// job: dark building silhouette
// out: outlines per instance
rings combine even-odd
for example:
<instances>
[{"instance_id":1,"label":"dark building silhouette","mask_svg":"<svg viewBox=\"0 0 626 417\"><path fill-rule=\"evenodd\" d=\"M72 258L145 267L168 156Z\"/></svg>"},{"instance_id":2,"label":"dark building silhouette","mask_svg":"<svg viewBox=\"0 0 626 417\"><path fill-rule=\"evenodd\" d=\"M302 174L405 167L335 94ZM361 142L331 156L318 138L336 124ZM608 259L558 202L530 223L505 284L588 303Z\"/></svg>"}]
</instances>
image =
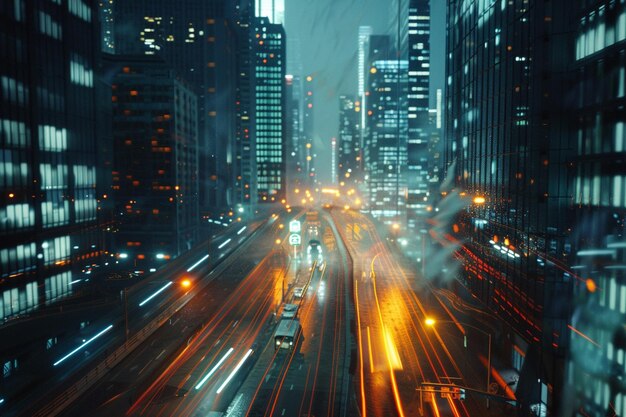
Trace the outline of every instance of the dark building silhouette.
<instances>
[{"instance_id":1,"label":"dark building silhouette","mask_svg":"<svg viewBox=\"0 0 626 417\"><path fill-rule=\"evenodd\" d=\"M550 414L558 412L564 380L564 360L569 343L568 323L572 288L576 280L568 267L571 261L572 193L569 187L573 172L571 166L576 141L570 129L575 120L571 111L576 101L571 86L570 66L574 61L574 47L571 29L574 22L569 12L573 4L565 1L531 1L524 2L449 1L448 6L447 84L445 104L444 167L454 183L444 190L450 199L459 194L464 207L458 216L451 235L463 246L463 273L458 281L505 323L505 327L495 334L498 351L519 374L516 395L525 408L547 409Z\"/></svg>"},{"instance_id":2,"label":"dark building silhouette","mask_svg":"<svg viewBox=\"0 0 626 417\"><path fill-rule=\"evenodd\" d=\"M197 149L198 140L197 99L195 95L161 58L142 55L134 56L114 55L106 59L116 72L112 83L113 125L112 197L115 204L114 217L118 228L114 241L114 251L119 261L132 262L139 269L145 270L159 267L163 261L174 257L190 249L198 240L199 215L198 210L198 172Z\"/></svg>"},{"instance_id":3,"label":"dark building silhouette","mask_svg":"<svg viewBox=\"0 0 626 417\"><path fill-rule=\"evenodd\" d=\"M206 214L218 207L228 207L234 203L231 165L236 146L232 144L235 137L235 115L237 111L235 103L237 58L236 35L238 28L233 19L232 4L216 0L200 1L139 0L135 1L116 1L114 9L115 53L155 55L163 57L190 86L198 98L200 186L200 210Z\"/></svg>"},{"instance_id":4,"label":"dark building silhouette","mask_svg":"<svg viewBox=\"0 0 626 417\"><path fill-rule=\"evenodd\" d=\"M339 98L339 114L338 157L338 178L339 184L348 189L354 188L362 179L360 176L359 162L360 152L360 127L361 111L360 102L352 96L342 94Z\"/></svg>"}]
</instances>

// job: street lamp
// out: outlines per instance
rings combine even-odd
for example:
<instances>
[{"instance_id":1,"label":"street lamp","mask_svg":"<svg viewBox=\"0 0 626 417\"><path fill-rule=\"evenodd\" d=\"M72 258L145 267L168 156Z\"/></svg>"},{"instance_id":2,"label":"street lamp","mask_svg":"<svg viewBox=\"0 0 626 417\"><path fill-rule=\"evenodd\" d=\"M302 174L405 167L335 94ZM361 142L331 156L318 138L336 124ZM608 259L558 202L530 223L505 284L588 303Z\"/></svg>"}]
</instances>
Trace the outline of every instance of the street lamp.
<instances>
[{"instance_id":1,"label":"street lamp","mask_svg":"<svg viewBox=\"0 0 626 417\"><path fill-rule=\"evenodd\" d=\"M447 323L460 324L471 328L482 333L488 337L488 354L487 375L487 379L486 392L489 393L490 382L491 366L491 341L492 339L491 334L475 326L462 322L457 322L449 320L442 320L438 323ZM425 318L425 324L430 327L434 327L434 326L437 321L432 318ZM464 347L467 347L467 337L464 331L463 333L464 339ZM489 408L489 397L487 397L487 408Z\"/></svg>"}]
</instances>

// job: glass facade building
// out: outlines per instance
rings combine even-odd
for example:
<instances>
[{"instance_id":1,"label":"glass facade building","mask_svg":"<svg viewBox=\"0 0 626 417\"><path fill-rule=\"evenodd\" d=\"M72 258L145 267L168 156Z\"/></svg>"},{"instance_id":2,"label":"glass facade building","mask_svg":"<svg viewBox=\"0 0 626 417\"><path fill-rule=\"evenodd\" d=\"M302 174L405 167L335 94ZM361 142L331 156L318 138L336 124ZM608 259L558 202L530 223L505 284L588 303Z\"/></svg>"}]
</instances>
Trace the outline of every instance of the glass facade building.
<instances>
[{"instance_id":1,"label":"glass facade building","mask_svg":"<svg viewBox=\"0 0 626 417\"><path fill-rule=\"evenodd\" d=\"M409 229L415 229L418 225L418 219L423 218L427 213L426 209L430 203L429 194L429 177L428 166L429 154L428 150L430 133L429 120L430 45L430 9L429 0L410 0L408 4L408 46L407 50L408 68L408 99L407 178L407 225Z\"/></svg>"},{"instance_id":2,"label":"glass facade building","mask_svg":"<svg viewBox=\"0 0 626 417\"><path fill-rule=\"evenodd\" d=\"M572 161L572 201L576 209L572 238L575 254L572 268L585 284L575 286L575 307L571 323L572 329L566 393L563 403L570 407L570 415L591 416L626 415L626 360L626 333L623 326L626 314L626 242L624 238L624 224L626 216L626 133L624 127L626 119L626 3L622 1L594 1L578 2L573 12L572 26L573 82L572 94L575 98L572 139L575 155Z\"/></svg>"},{"instance_id":3,"label":"glass facade building","mask_svg":"<svg viewBox=\"0 0 626 417\"><path fill-rule=\"evenodd\" d=\"M559 408L564 378L564 362L569 343L568 321L573 286L580 282L568 267L572 259L571 237L573 210L570 186L575 141L570 128L574 123L572 110L575 104L569 67L575 57L568 14L571 7L564 1L485 2L464 0L448 2L447 83L445 102L444 169L453 182L447 190L447 199L458 198L464 205L452 228L453 241L462 246L463 269L458 280L489 311L500 318L504 327L497 332L496 341L500 353L519 374L516 396L524 406L556 412Z\"/></svg>"},{"instance_id":4,"label":"glass facade building","mask_svg":"<svg viewBox=\"0 0 626 417\"><path fill-rule=\"evenodd\" d=\"M351 188L355 186L360 178L359 174L360 172L359 159L361 154L360 137L360 123L361 113L360 102L352 96L342 94L339 98L339 135L338 139L339 143L338 156L338 177L340 186L343 183L346 188Z\"/></svg>"},{"instance_id":5,"label":"glass facade building","mask_svg":"<svg viewBox=\"0 0 626 417\"><path fill-rule=\"evenodd\" d=\"M97 219L96 172L96 99L94 72L100 48L96 4L90 1L62 1L34 2L17 0L0 3L0 217L0 321L33 310L71 295L82 272L98 262L103 253Z\"/></svg>"},{"instance_id":6,"label":"glass facade building","mask_svg":"<svg viewBox=\"0 0 626 417\"><path fill-rule=\"evenodd\" d=\"M198 240L198 174L197 145L198 141L197 98L183 83L175 78L174 73L160 58L145 56L127 56L118 55L108 58L118 71L113 80L113 145L112 196L116 205L115 216L119 230L115 234L115 251L118 258L133 260L137 268L158 267L161 261L173 258L190 249Z\"/></svg>"},{"instance_id":7,"label":"glass facade building","mask_svg":"<svg viewBox=\"0 0 626 417\"><path fill-rule=\"evenodd\" d=\"M368 79L369 87L369 99L367 103L368 129L365 151L365 164L367 171L369 204L372 215L387 223L402 221L406 214L406 189L407 133L408 129L407 116L407 76L408 62L404 60L375 60L370 67ZM370 46L375 46L375 42L370 41Z\"/></svg>"},{"instance_id":8,"label":"glass facade building","mask_svg":"<svg viewBox=\"0 0 626 417\"><path fill-rule=\"evenodd\" d=\"M255 132L256 136L255 149L257 172L256 182L259 201L280 201L285 195L285 156L286 151L285 128L285 109L286 89L285 72L286 68L285 51L285 33L282 25L270 23L266 17L260 17L255 20L254 32L255 80L254 84L255 98Z\"/></svg>"}]
</instances>

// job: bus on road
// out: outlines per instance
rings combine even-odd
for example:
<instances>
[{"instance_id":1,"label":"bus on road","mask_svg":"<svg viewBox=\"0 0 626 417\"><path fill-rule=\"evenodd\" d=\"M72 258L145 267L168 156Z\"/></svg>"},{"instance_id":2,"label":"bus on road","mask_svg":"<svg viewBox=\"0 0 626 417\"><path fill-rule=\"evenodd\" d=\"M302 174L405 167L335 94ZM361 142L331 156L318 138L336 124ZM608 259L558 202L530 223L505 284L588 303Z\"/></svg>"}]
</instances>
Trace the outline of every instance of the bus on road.
<instances>
[{"instance_id":1,"label":"bus on road","mask_svg":"<svg viewBox=\"0 0 626 417\"><path fill-rule=\"evenodd\" d=\"M281 349L293 349L298 338L301 332L301 326L299 320L294 318L295 319L282 319L279 324L275 332L274 338L275 342L275 350Z\"/></svg>"}]
</instances>

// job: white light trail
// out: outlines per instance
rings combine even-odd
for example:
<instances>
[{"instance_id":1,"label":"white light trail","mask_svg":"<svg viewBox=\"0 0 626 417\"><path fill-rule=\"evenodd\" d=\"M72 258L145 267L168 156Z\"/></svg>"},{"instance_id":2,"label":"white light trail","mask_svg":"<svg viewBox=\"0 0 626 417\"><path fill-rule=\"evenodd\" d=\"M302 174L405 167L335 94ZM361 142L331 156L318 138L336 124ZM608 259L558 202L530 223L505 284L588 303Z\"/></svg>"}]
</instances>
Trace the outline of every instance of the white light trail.
<instances>
[{"instance_id":1,"label":"white light trail","mask_svg":"<svg viewBox=\"0 0 626 417\"><path fill-rule=\"evenodd\" d=\"M219 244L218 249L220 249L224 247L226 245L231 241L231 238L229 238L220 245Z\"/></svg>"},{"instance_id":2,"label":"white light trail","mask_svg":"<svg viewBox=\"0 0 626 417\"><path fill-rule=\"evenodd\" d=\"M212 374L216 372L217 370L221 365L234 350L235 349L231 347L226 353L220 360L210 371L195 387L196 390L199 390L206 381L210 378Z\"/></svg>"},{"instance_id":3,"label":"white light trail","mask_svg":"<svg viewBox=\"0 0 626 417\"><path fill-rule=\"evenodd\" d=\"M162 292L171 285L172 285L173 282L170 281L165 285L149 297L140 303L139 306L141 307Z\"/></svg>"},{"instance_id":4,"label":"white light trail","mask_svg":"<svg viewBox=\"0 0 626 417\"><path fill-rule=\"evenodd\" d=\"M188 267L187 272L189 272L191 271L201 263L205 261L205 260L209 258L209 255L207 254L201 259L189 268Z\"/></svg>"},{"instance_id":5,"label":"white light trail","mask_svg":"<svg viewBox=\"0 0 626 417\"><path fill-rule=\"evenodd\" d=\"M90 339L86 341L78 347L53 364L53 366L56 366L77 352L94 340L109 330L113 327L113 325L109 325L109 326L94 336Z\"/></svg>"},{"instance_id":6,"label":"white light trail","mask_svg":"<svg viewBox=\"0 0 626 417\"><path fill-rule=\"evenodd\" d=\"M247 227L248 226L243 226L237 233L237 235L240 235Z\"/></svg>"},{"instance_id":7,"label":"white light trail","mask_svg":"<svg viewBox=\"0 0 626 417\"><path fill-rule=\"evenodd\" d=\"M254 350L250 349L248 351L240 361L235 368L220 387L218 388L217 393L217 394L221 393L221 392L239 370L245 361L253 351Z\"/></svg>"}]
</instances>

